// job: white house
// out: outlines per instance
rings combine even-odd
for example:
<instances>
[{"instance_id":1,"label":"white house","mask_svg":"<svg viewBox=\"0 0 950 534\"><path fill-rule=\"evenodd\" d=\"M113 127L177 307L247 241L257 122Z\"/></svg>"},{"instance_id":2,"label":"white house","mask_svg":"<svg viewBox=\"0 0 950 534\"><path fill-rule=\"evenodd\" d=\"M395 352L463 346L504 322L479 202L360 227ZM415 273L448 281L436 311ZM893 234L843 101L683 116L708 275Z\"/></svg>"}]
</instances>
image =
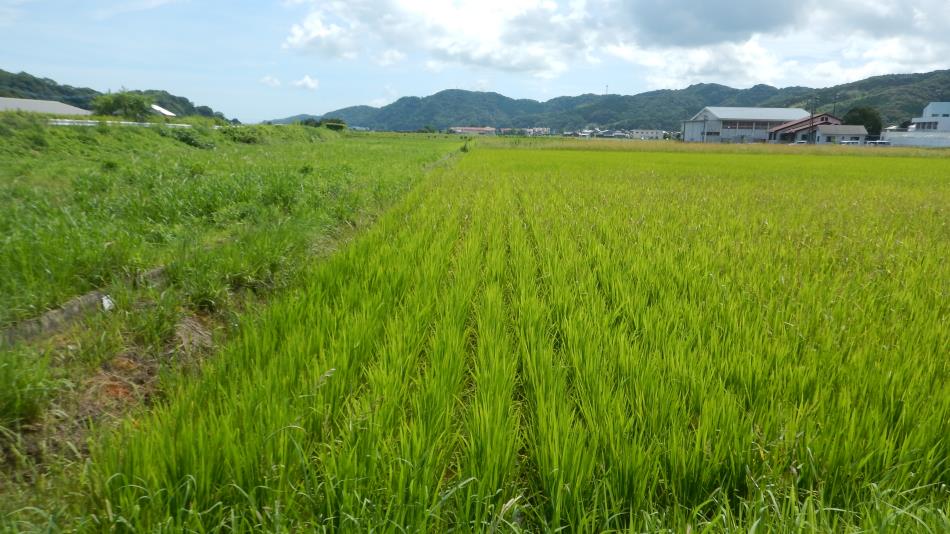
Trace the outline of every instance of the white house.
<instances>
[{"instance_id":1,"label":"white house","mask_svg":"<svg viewBox=\"0 0 950 534\"><path fill-rule=\"evenodd\" d=\"M706 107L690 119L682 122L683 141L688 142L724 143L739 143L764 142L768 139L771 128L810 116L807 111L797 108L714 107Z\"/></svg>"},{"instance_id":2,"label":"white house","mask_svg":"<svg viewBox=\"0 0 950 534\"><path fill-rule=\"evenodd\" d=\"M864 125L852 125L828 124L826 125L818 125L815 137L815 143L820 144L865 144L868 134Z\"/></svg>"}]
</instances>

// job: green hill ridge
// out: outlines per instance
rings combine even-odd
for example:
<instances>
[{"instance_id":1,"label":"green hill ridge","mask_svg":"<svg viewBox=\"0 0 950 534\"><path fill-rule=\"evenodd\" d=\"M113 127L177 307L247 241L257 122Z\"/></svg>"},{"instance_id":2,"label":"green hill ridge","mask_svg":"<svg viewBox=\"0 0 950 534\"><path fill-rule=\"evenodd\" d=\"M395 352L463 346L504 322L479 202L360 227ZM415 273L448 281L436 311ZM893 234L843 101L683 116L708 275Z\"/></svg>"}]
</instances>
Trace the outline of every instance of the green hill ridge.
<instances>
[{"instance_id":1,"label":"green hill ridge","mask_svg":"<svg viewBox=\"0 0 950 534\"><path fill-rule=\"evenodd\" d=\"M696 84L679 90L657 90L634 95L584 95L559 97L543 102L527 99L513 99L497 93L460 90L445 90L426 97L403 97L384 107L361 106L347 107L319 115L300 115L271 121L275 123L290 123L309 118L332 117L344 119L348 124L379 130L417 130L428 126L443 129L451 126L544 127L567 130L591 127L633 129L640 128L679 130L681 121L690 117L706 106L799 107L810 109L816 97L816 112L835 112L840 116L856 106L871 106L878 110L886 124L898 124L918 115L928 102L950 100L950 70L941 70L928 73L884 75L822 89L796 86L781 88L760 84L747 89L737 89L718 84Z\"/></svg>"},{"instance_id":2,"label":"green hill ridge","mask_svg":"<svg viewBox=\"0 0 950 534\"><path fill-rule=\"evenodd\" d=\"M37 77L25 72L13 73L0 69L0 97L9 97L58 101L85 109L91 109L92 100L103 93L90 88L62 85L51 79ZM224 115L208 106L198 106L185 97L173 95L163 90L135 90L130 92L149 96L154 103L180 116L201 116L225 119Z\"/></svg>"}]
</instances>

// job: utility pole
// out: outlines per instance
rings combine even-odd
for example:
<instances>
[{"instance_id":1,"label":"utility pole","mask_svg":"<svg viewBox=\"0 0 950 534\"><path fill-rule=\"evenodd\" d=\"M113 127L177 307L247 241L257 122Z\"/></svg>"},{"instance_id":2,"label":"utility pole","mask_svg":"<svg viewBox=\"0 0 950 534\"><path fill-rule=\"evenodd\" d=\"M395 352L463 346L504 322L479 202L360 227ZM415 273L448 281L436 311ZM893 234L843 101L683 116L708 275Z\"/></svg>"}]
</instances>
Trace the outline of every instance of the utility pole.
<instances>
[{"instance_id":1,"label":"utility pole","mask_svg":"<svg viewBox=\"0 0 950 534\"><path fill-rule=\"evenodd\" d=\"M817 100L817 94L812 96L811 105L810 130L810 138L811 144L815 144L816 140L816 134L814 121L815 117L816 104Z\"/></svg>"},{"instance_id":2,"label":"utility pole","mask_svg":"<svg viewBox=\"0 0 950 534\"><path fill-rule=\"evenodd\" d=\"M834 94L834 98L833 111L832 115L837 118L837 111L836 113L837 103L838 93L837 90Z\"/></svg>"}]
</instances>

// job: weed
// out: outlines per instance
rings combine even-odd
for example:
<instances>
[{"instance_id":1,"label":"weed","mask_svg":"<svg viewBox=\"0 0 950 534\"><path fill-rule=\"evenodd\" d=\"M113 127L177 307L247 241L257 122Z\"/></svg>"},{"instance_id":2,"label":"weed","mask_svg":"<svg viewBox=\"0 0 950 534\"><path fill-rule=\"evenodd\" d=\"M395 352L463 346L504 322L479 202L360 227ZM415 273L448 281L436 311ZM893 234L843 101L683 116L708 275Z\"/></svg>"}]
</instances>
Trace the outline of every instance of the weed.
<instances>
[{"instance_id":1,"label":"weed","mask_svg":"<svg viewBox=\"0 0 950 534\"><path fill-rule=\"evenodd\" d=\"M156 129L161 135L175 139L189 146L201 149L208 150L215 148L215 144L207 139L192 128L162 128Z\"/></svg>"},{"instance_id":2,"label":"weed","mask_svg":"<svg viewBox=\"0 0 950 534\"><path fill-rule=\"evenodd\" d=\"M51 390L51 382L48 370L48 362L44 356L24 346L4 351L0 360L0 427L13 428L33 421L41 412Z\"/></svg>"},{"instance_id":3,"label":"weed","mask_svg":"<svg viewBox=\"0 0 950 534\"><path fill-rule=\"evenodd\" d=\"M264 142L264 136L259 128L250 126L241 126L239 127L223 127L220 131L223 135L234 142L248 144L259 144Z\"/></svg>"}]
</instances>

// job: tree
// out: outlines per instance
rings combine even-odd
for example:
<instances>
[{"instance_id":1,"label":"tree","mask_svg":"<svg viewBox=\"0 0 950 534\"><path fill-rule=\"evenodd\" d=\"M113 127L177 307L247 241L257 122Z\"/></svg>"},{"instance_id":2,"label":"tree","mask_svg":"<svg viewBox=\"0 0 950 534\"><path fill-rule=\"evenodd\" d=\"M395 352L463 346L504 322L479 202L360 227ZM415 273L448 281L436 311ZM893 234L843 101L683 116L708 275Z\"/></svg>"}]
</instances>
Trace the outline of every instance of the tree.
<instances>
[{"instance_id":1,"label":"tree","mask_svg":"<svg viewBox=\"0 0 950 534\"><path fill-rule=\"evenodd\" d=\"M327 118L317 119L309 116L308 118L298 122L299 124L312 127L325 127L332 130L343 130L347 127L346 123L342 119L334 118Z\"/></svg>"},{"instance_id":2,"label":"tree","mask_svg":"<svg viewBox=\"0 0 950 534\"><path fill-rule=\"evenodd\" d=\"M320 120L321 125L331 130L339 131L347 128L347 123L343 120L338 118L334 118L324 118Z\"/></svg>"},{"instance_id":3,"label":"tree","mask_svg":"<svg viewBox=\"0 0 950 534\"><path fill-rule=\"evenodd\" d=\"M151 113L151 99L143 95L125 91L117 93L110 93L97 96L92 102L92 107L95 113L99 115L111 115L120 116L136 120L143 120Z\"/></svg>"},{"instance_id":4,"label":"tree","mask_svg":"<svg viewBox=\"0 0 950 534\"><path fill-rule=\"evenodd\" d=\"M856 107L848 111L843 118L843 124L850 125L864 125L870 136L876 136L880 135L883 125L882 119L880 114L876 109L869 107Z\"/></svg>"}]
</instances>

